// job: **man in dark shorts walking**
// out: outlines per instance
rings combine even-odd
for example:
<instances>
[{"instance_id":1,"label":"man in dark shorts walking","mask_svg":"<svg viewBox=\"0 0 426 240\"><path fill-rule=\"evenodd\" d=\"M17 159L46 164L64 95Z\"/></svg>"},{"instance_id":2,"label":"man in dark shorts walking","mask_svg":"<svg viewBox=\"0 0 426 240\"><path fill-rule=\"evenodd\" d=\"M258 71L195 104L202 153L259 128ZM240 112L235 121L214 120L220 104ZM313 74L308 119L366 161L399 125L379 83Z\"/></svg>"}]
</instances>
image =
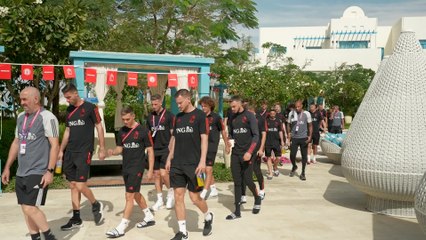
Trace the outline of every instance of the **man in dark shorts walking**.
<instances>
[{"instance_id":1,"label":"man in dark shorts walking","mask_svg":"<svg viewBox=\"0 0 426 240\"><path fill-rule=\"evenodd\" d=\"M226 217L227 220L233 220L241 217L241 201L243 181L251 191L255 199L252 213L256 214L260 212L261 200L253 180L253 162L257 155L255 151L259 140L259 133L257 120L254 114L244 109L241 98L237 96L231 97L231 106L232 110L235 115L231 124L231 129L233 137L235 141L231 156L231 168L234 184L234 192L235 196L234 201L235 207L235 211Z\"/></svg>"},{"instance_id":2,"label":"man in dark shorts walking","mask_svg":"<svg viewBox=\"0 0 426 240\"><path fill-rule=\"evenodd\" d=\"M275 109L270 109L269 115L266 119L267 132L266 137L265 150L265 154L267 158L268 171L267 180L271 180L273 176L279 177L278 165L278 161L281 156L281 147L284 147L285 143L284 142L284 135L282 125L283 125L280 119L276 118L276 113Z\"/></svg>"},{"instance_id":3,"label":"man in dark shorts walking","mask_svg":"<svg viewBox=\"0 0 426 240\"><path fill-rule=\"evenodd\" d=\"M213 213L209 211L206 201L200 197L199 193L202 189L202 184L197 182L197 178L200 178L201 174L205 172L208 140L208 125L206 116L204 112L194 107L191 102L191 93L185 89L180 89L174 96L179 109L180 113L176 115L173 133L170 143L170 152L167 159L166 168L169 172L170 176L170 184L174 189L175 205L176 217L178 221L179 231L172 240L188 239L188 235L186 227L186 213L184 199L187 188L191 201L199 208L204 215L204 224L203 235L206 236L210 235L212 231ZM199 179L200 183L203 180Z\"/></svg>"},{"instance_id":4,"label":"man in dark shorts walking","mask_svg":"<svg viewBox=\"0 0 426 240\"><path fill-rule=\"evenodd\" d=\"M48 186L53 180L53 173L59 150L59 130L57 118L50 112L42 108L40 104L40 94L39 90L33 87L28 87L20 92L20 103L25 111L18 115L15 133L15 137L10 147L8 158L2 176L2 180L3 184L8 184L10 180L10 169L17 156L18 160L18 169L16 175L16 181L15 188L18 202L25 217L26 223L32 240L41 240L40 232L44 235L44 239L49 240L54 240L56 239L49 227L45 216L43 212L39 207L45 204L46 197Z\"/></svg>"},{"instance_id":5,"label":"man in dark shorts walking","mask_svg":"<svg viewBox=\"0 0 426 240\"><path fill-rule=\"evenodd\" d=\"M296 156L299 146L301 151L302 159L302 172L299 177L302 181L306 180L305 170L307 162L307 157L308 143L311 142L312 136L312 125L311 114L307 111L303 111L303 104L301 100L298 100L295 104L295 109L289 113L288 122L288 138L291 143L290 148L290 159L292 163L292 169L290 173L290 177L294 176L297 169L296 160Z\"/></svg>"},{"instance_id":6,"label":"man in dark shorts walking","mask_svg":"<svg viewBox=\"0 0 426 240\"><path fill-rule=\"evenodd\" d=\"M206 177L205 181L204 188L200 194L201 198L206 199L206 196L209 189L210 191L209 197L215 197L219 195L214 183L213 167L218 149L220 138L220 134L222 134L222 137L225 144L225 150L228 155L230 151L230 145L229 141L227 137L226 130L221 117L217 113L213 112L215 107L215 102L211 97L205 96L200 99L199 103L202 107L203 112L206 114L209 125L208 148L206 160Z\"/></svg>"},{"instance_id":7,"label":"man in dark shorts walking","mask_svg":"<svg viewBox=\"0 0 426 240\"><path fill-rule=\"evenodd\" d=\"M329 132L335 134L340 134L343 132L344 126L344 116L343 111L342 113L337 105L335 105L334 107L333 105L333 110L330 117L331 121L331 124L329 124Z\"/></svg>"},{"instance_id":8,"label":"man in dark shorts walking","mask_svg":"<svg viewBox=\"0 0 426 240\"><path fill-rule=\"evenodd\" d=\"M138 229L155 225L154 217L147 206L145 199L140 192L141 183L144 170L145 170L145 149L147 150L149 159L148 179L152 179L153 171L154 159L153 144L151 134L146 127L141 125L135 121L135 115L133 109L129 107L124 107L121 112L122 119L124 126L119 130L117 138L117 145L115 149L108 149L108 156L122 154L123 158L123 162L122 169L126 192L125 196L126 202L122 220L117 227L107 232L106 235L111 238L115 238L124 236L126 228L128 227L130 220L129 220L133 209L134 201L140 206L146 216L141 222L137 224Z\"/></svg>"},{"instance_id":9,"label":"man in dark shorts walking","mask_svg":"<svg viewBox=\"0 0 426 240\"><path fill-rule=\"evenodd\" d=\"M76 87L72 84L68 84L62 90L65 98L70 105L67 109L66 128L62 140L59 156L59 160L63 160L63 170L66 177L70 184L73 215L66 225L60 226L63 231L81 227L82 223L80 215L80 202L82 193L92 204L92 211L95 223L99 225L103 218L103 206L102 202L97 201L91 190L87 185L87 181L89 176L91 160L94 147L94 128L96 128L98 136L100 148L99 153L99 160L105 160L104 130L101 123L101 119L97 107L93 104L85 101L79 97Z\"/></svg>"},{"instance_id":10,"label":"man in dark shorts walking","mask_svg":"<svg viewBox=\"0 0 426 240\"><path fill-rule=\"evenodd\" d=\"M169 190L168 191L166 202L166 208L169 209L173 208L174 200L173 188L170 187L169 173L164 169L169 152L169 145L173 127L174 115L162 107L163 99L159 94L154 94L151 98L151 104L153 112L148 117L146 121L146 125L151 132L154 143L154 152L155 156L154 167L154 178L157 195L157 200L153 206L151 206L151 210L156 211L160 210L164 205L162 189L163 182Z\"/></svg>"},{"instance_id":11,"label":"man in dark shorts walking","mask_svg":"<svg viewBox=\"0 0 426 240\"><path fill-rule=\"evenodd\" d=\"M323 118L321 113L317 108L316 104L312 103L310 106L310 111L312 122L313 131L312 134L312 142L309 143L308 150L308 155L307 162L308 164L312 163L316 163L317 148L319 144L320 136L320 129L323 125ZM313 158L311 162L311 153L313 149Z\"/></svg>"}]
</instances>

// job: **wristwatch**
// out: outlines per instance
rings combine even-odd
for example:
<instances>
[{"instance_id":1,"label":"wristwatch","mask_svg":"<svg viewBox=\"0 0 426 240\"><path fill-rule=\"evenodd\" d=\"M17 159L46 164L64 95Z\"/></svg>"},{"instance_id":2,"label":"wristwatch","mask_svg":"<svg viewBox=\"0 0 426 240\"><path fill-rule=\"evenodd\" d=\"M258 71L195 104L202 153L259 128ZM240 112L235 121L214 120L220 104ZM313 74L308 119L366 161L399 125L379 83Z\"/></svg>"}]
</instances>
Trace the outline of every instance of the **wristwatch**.
<instances>
[{"instance_id":1,"label":"wristwatch","mask_svg":"<svg viewBox=\"0 0 426 240\"><path fill-rule=\"evenodd\" d=\"M55 172L54 171L54 169L52 168L48 168L47 171L51 173Z\"/></svg>"}]
</instances>

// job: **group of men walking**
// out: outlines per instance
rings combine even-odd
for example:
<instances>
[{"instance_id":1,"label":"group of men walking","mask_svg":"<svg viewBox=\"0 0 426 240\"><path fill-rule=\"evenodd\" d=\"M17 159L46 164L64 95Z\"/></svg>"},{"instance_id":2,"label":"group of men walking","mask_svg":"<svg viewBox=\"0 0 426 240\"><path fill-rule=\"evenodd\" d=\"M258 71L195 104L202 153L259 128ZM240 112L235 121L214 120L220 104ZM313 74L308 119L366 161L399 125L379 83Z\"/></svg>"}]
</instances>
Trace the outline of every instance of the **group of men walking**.
<instances>
[{"instance_id":1,"label":"group of men walking","mask_svg":"<svg viewBox=\"0 0 426 240\"><path fill-rule=\"evenodd\" d=\"M50 230L45 215L38 207L45 202L48 185L52 182L55 165L57 161L63 162L63 172L70 184L71 195L72 217L60 229L65 231L81 227L83 222L80 216L81 193L91 202L94 221L97 225L103 223L103 202L97 200L87 184L94 145L94 129L96 129L99 141L99 159L103 160L108 156L121 154L123 158L122 172L125 185L125 206L122 220L116 227L105 234L109 237L114 238L124 236L135 201L145 214L143 220L135 225L139 228L146 228L156 224L152 211L158 211L164 207L163 186L168 189L165 204L167 209L175 208L179 230L172 239L188 239L184 199L187 189L191 200L204 215L203 236L211 235L214 215L209 209L205 199L219 195L214 183L213 168L221 134L225 145L225 152L230 153L231 144L228 137L234 140L231 156L231 169L234 185L234 199L235 209L225 219L233 220L241 217L241 204L248 202L245 195L246 187L250 189L254 198L253 214L259 214L262 201L265 197L264 178L260 167L263 154L268 158L267 180L279 176L278 160L284 147L289 145L292 165L290 176L297 174L296 155L299 146L302 154L302 170L299 176L301 180L306 180L306 165L311 162L307 155L308 144L314 142L314 164L320 129L324 129L326 116L314 105L310 105L310 112L304 111L301 100L296 102L294 108L284 114L278 104L269 111L265 105L256 114L254 106L245 104L239 96L231 97L230 107L231 111L225 125L220 116L214 112L215 102L209 97L200 98L201 111L191 103L191 93L185 89L178 90L174 96L180 112L175 116L162 106L163 98L157 94L151 97L152 112L148 117L145 124L141 124L136 121L134 111L129 107L124 107L120 113L124 126L118 131L115 149L105 149L104 132L98 110L96 106L81 99L74 84L68 84L62 91L69 104L65 122L66 128L60 145L58 119L40 105L40 93L36 88L28 87L20 93L21 105L25 111L18 116L15 135L2 176L2 182L8 185L10 178L10 167L17 157L19 166L16 176L16 194L24 215L32 239L41 239L41 233L47 240L56 239ZM140 192L142 177L146 168L148 180L154 177L157 199L154 205L149 208L144 197ZM259 190L253 181L253 172L259 182ZM343 114L335 113L334 118L342 118Z\"/></svg>"}]
</instances>

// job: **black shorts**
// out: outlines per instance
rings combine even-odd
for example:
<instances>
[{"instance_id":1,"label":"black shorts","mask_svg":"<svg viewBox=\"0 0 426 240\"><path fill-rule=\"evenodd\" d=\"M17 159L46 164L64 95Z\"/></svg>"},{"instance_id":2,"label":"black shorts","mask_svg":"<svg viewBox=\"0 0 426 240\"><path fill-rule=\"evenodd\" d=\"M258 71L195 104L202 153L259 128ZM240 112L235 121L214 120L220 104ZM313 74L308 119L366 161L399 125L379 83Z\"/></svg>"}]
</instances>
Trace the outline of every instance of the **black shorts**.
<instances>
[{"instance_id":1,"label":"black shorts","mask_svg":"<svg viewBox=\"0 0 426 240\"><path fill-rule=\"evenodd\" d=\"M92 152L70 152L66 151L64 155L63 168L65 174L68 181L81 182L87 182L90 172L90 167L92 155Z\"/></svg>"},{"instance_id":2,"label":"black shorts","mask_svg":"<svg viewBox=\"0 0 426 240\"><path fill-rule=\"evenodd\" d=\"M320 135L319 133L314 133L312 136L312 144L315 145L319 145Z\"/></svg>"},{"instance_id":3,"label":"black shorts","mask_svg":"<svg viewBox=\"0 0 426 240\"><path fill-rule=\"evenodd\" d=\"M217 154L217 152L209 152L207 153L206 162L206 166L212 167L214 165L216 156Z\"/></svg>"},{"instance_id":4,"label":"black shorts","mask_svg":"<svg viewBox=\"0 0 426 240\"><path fill-rule=\"evenodd\" d=\"M281 150L280 146L266 146L265 149L265 155L266 157L270 157L272 156L272 152L274 152L274 156L276 157L280 157L281 155Z\"/></svg>"},{"instance_id":5,"label":"black shorts","mask_svg":"<svg viewBox=\"0 0 426 240\"><path fill-rule=\"evenodd\" d=\"M48 188L42 188L43 184L40 184L43 175L27 175L29 176L22 177L16 176L15 190L17 196L18 204L22 205L36 206L40 206L45 204Z\"/></svg>"},{"instance_id":6,"label":"black shorts","mask_svg":"<svg viewBox=\"0 0 426 240\"><path fill-rule=\"evenodd\" d=\"M154 170L166 169L165 168L165 167L167 159L169 153L167 151L166 153L158 155L155 156L154 161Z\"/></svg>"},{"instance_id":7,"label":"black shorts","mask_svg":"<svg viewBox=\"0 0 426 240\"><path fill-rule=\"evenodd\" d=\"M196 165L182 165L180 166L172 166L170 170L170 186L173 188L186 188L191 192L200 192L203 188L203 186L198 186L197 182L197 178L195 173Z\"/></svg>"},{"instance_id":8,"label":"black shorts","mask_svg":"<svg viewBox=\"0 0 426 240\"><path fill-rule=\"evenodd\" d=\"M143 170L139 172L127 173L123 173L123 178L125 185L126 192L131 193L139 192L140 191L143 174Z\"/></svg>"}]
</instances>

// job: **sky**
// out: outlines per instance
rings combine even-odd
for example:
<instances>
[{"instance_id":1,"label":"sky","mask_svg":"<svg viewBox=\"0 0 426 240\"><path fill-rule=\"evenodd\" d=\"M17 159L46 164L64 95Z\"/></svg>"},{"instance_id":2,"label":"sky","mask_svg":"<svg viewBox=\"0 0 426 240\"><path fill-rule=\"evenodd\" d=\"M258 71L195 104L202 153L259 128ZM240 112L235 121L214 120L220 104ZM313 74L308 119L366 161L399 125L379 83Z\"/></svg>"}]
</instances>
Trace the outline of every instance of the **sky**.
<instances>
[{"instance_id":1,"label":"sky","mask_svg":"<svg viewBox=\"0 0 426 240\"><path fill-rule=\"evenodd\" d=\"M347 7L353 6L357 6L363 9L366 17L378 18L379 26L392 26L400 17L417 16L426 16L426 0L253 0L257 5L257 16L260 27L280 27L303 26L325 26L329 23L331 18L340 18ZM250 36L256 47L258 46L258 29L249 30L245 29L238 29L239 33Z\"/></svg>"}]
</instances>

